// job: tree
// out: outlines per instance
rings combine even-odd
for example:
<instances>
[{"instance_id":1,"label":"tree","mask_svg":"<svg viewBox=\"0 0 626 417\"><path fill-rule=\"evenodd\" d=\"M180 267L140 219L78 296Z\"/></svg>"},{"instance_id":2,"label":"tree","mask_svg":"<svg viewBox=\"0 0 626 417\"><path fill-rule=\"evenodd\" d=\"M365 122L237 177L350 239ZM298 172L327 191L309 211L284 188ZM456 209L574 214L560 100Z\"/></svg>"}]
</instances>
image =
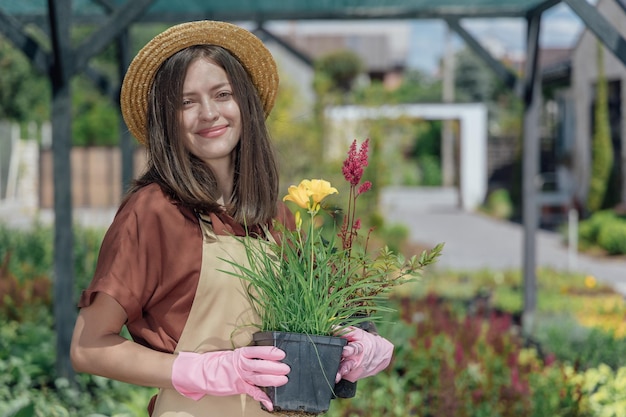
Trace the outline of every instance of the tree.
<instances>
[{"instance_id":1,"label":"tree","mask_svg":"<svg viewBox=\"0 0 626 417\"><path fill-rule=\"evenodd\" d=\"M5 119L20 123L35 122L40 123L50 120L50 105L51 97L50 84L46 76L37 72L27 58L8 41L0 36L0 120ZM81 146L98 145L114 145L118 143L119 127L117 104L99 92L95 86L83 76L73 79L73 90L72 144ZM114 56L111 45L98 57L93 60L96 67L110 78L114 80L115 66ZM88 28L82 28L75 36L86 36Z\"/></svg>"},{"instance_id":2,"label":"tree","mask_svg":"<svg viewBox=\"0 0 626 417\"><path fill-rule=\"evenodd\" d=\"M0 119L7 119L15 122L22 123L33 121L38 122L49 120L50 114L50 87L45 76L38 73L33 67L27 58L6 39L0 36Z\"/></svg>"},{"instance_id":3,"label":"tree","mask_svg":"<svg viewBox=\"0 0 626 417\"><path fill-rule=\"evenodd\" d=\"M442 94L442 85L441 81L429 76L421 71L416 69L406 71L403 75L403 79L401 85L397 88L391 90L385 87L382 82L375 81L368 85L355 88L352 92L352 102L364 105L378 105L427 102L427 103L440 102Z\"/></svg>"},{"instance_id":4,"label":"tree","mask_svg":"<svg viewBox=\"0 0 626 417\"><path fill-rule=\"evenodd\" d=\"M358 55L348 50L340 50L331 53L319 59L316 63L316 70L327 75L332 82L333 86L344 92L350 91L354 81L358 75L362 73L364 65Z\"/></svg>"},{"instance_id":5,"label":"tree","mask_svg":"<svg viewBox=\"0 0 626 417\"><path fill-rule=\"evenodd\" d=\"M308 178L322 175L319 170L324 168L323 159L322 125L316 122L316 118L304 109L304 104L298 101L299 96L297 89L289 78L287 74L281 74L280 89L272 112L268 118L268 129L271 133L281 168L281 190L286 190L288 186L302 178Z\"/></svg>"},{"instance_id":6,"label":"tree","mask_svg":"<svg viewBox=\"0 0 626 417\"><path fill-rule=\"evenodd\" d=\"M87 80L82 76L77 76L72 81L73 85L72 104L73 119L72 126L72 146L113 146L119 144L119 112L115 104L108 98L104 96Z\"/></svg>"},{"instance_id":7,"label":"tree","mask_svg":"<svg viewBox=\"0 0 626 417\"><path fill-rule=\"evenodd\" d=\"M460 102L481 102L487 105L489 116L491 133L498 135L504 134L512 136L521 131L522 102L515 92L506 86L497 76L490 67L470 50L466 48L458 52L455 60L456 64L455 73L455 101Z\"/></svg>"},{"instance_id":8,"label":"tree","mask_svg":"<svg viewBox=\"0 0 626 417\"><path fill-rule=\"evenodd\" d=\"M455 92L456 100L460 102L486 102L493 101L499 90L499 84L501 84L497 77L485 63L469 49L465 48L457 52L455 59L456 64L455 71Z\"/></svg>"},{"instance_id":9,"label":"tree","mask_svg":"<svg viewBox=\"0 0 626 417\"><path fill-rule=\"evenodd\" d=\"M592 158L591 177L589 191L587 199L587 209L592 212L602 209L608 182L613 166L613 152L609 117L608 100L607 82L605 74L603 57L604 53L603 48L598 41L597 52L598 78L596 88L596 95L594 115L594 131L592 139Z\"/></svg>"}]
</instances>

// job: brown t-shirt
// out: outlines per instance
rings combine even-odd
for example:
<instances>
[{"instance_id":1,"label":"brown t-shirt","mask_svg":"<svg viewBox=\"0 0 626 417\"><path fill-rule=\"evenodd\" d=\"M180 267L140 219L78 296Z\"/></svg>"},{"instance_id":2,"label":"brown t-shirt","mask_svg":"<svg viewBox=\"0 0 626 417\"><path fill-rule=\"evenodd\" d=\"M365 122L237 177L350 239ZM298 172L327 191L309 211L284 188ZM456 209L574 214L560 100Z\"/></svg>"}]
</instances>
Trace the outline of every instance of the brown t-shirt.
<instances>
[{"instance_id":1,"label":"brown t-shirt","mask_svg":"<svg viewBox=\"0 0 626 417\"><path fill-rule=\"evenodd\" d=\"M124 309L128 317L127 327L134 340L139 343L160 351L173 352L181 335L193 302L199 278L202 258L202 235L198 219L193 211L171 201L156 183L145 187L134 193L119 209L103 240L93 280L81 296L79 307L91 305L97 292L103 292L115 299ZM215 234L240 234L239 227L223 216L210 215ZM277 220L293 229L293 216L281 203Z\"/></svg>"}]
</instances>

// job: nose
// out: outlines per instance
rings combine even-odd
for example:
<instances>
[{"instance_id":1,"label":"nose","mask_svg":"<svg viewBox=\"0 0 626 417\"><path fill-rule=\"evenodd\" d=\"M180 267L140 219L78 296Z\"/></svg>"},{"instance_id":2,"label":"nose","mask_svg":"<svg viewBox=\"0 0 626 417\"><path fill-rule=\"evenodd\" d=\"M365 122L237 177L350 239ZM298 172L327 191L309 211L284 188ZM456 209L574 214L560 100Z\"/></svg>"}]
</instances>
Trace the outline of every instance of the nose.
<instances>
[{"instance_id":1,"label":"nose","mask_svg":"<svg viewBox=\"0 0 626 417\"><path fill-rule=\"evenodd\" d=\"M219 110L217 105L211 100L205 100L202 104L200 111L200 115L199 115L202 120L216 120L219 116Z\"/></svg>"}]
</instances>

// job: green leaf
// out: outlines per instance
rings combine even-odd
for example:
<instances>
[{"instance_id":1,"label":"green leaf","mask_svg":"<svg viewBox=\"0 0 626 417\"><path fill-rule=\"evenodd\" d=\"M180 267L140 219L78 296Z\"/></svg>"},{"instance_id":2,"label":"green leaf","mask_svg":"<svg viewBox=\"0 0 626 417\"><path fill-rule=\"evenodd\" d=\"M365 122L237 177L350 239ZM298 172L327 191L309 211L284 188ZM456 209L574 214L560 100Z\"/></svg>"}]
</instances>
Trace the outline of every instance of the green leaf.
<instances>
[{"instance_id":1,"label":"green leaf","mask_svg":"<svg viewBox=\"0 0 626 417\"><path fill-rule=\"evenodd\" d=\"M35 408L33 403L26 399L22 398L15 401L16 405L1 417L31 417L35 416ZM26 404L23 403L26 402Z\"/></svg>"}]
</instances>

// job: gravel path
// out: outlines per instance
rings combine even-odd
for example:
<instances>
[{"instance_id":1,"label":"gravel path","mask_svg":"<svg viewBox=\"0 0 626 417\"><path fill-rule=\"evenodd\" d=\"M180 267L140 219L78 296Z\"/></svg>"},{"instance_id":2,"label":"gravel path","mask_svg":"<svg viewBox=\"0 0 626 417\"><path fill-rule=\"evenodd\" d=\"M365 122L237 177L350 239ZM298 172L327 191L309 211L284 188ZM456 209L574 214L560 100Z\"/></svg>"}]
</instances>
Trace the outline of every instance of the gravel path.
<instances>
[{"instance_id":1,"label":"gravel path","mask_svg":"<svg viewBox=\"0 0 626 417\"><path fill-rule=\"evenodd\" d=\"M430 246L440 242L445 242L444 251L438 263L439 268L463 270L473 270L486 268L495 270L521 268L523 259L523 228L520 224L497 220L482 214L467 212L456 208L455 199L453 195L426 189L421 190L397 188L384 190L381 200L384 212L390 221L404 224L410 229L410 239L414 242ZM560 234L539 229L536 236L536 263L538 267L552 267L558 270L569 270L592 275L598 280L611 285L622 294L626 294L626 256L615 260L570 253Z\"/></svg>"}]
</instances>

